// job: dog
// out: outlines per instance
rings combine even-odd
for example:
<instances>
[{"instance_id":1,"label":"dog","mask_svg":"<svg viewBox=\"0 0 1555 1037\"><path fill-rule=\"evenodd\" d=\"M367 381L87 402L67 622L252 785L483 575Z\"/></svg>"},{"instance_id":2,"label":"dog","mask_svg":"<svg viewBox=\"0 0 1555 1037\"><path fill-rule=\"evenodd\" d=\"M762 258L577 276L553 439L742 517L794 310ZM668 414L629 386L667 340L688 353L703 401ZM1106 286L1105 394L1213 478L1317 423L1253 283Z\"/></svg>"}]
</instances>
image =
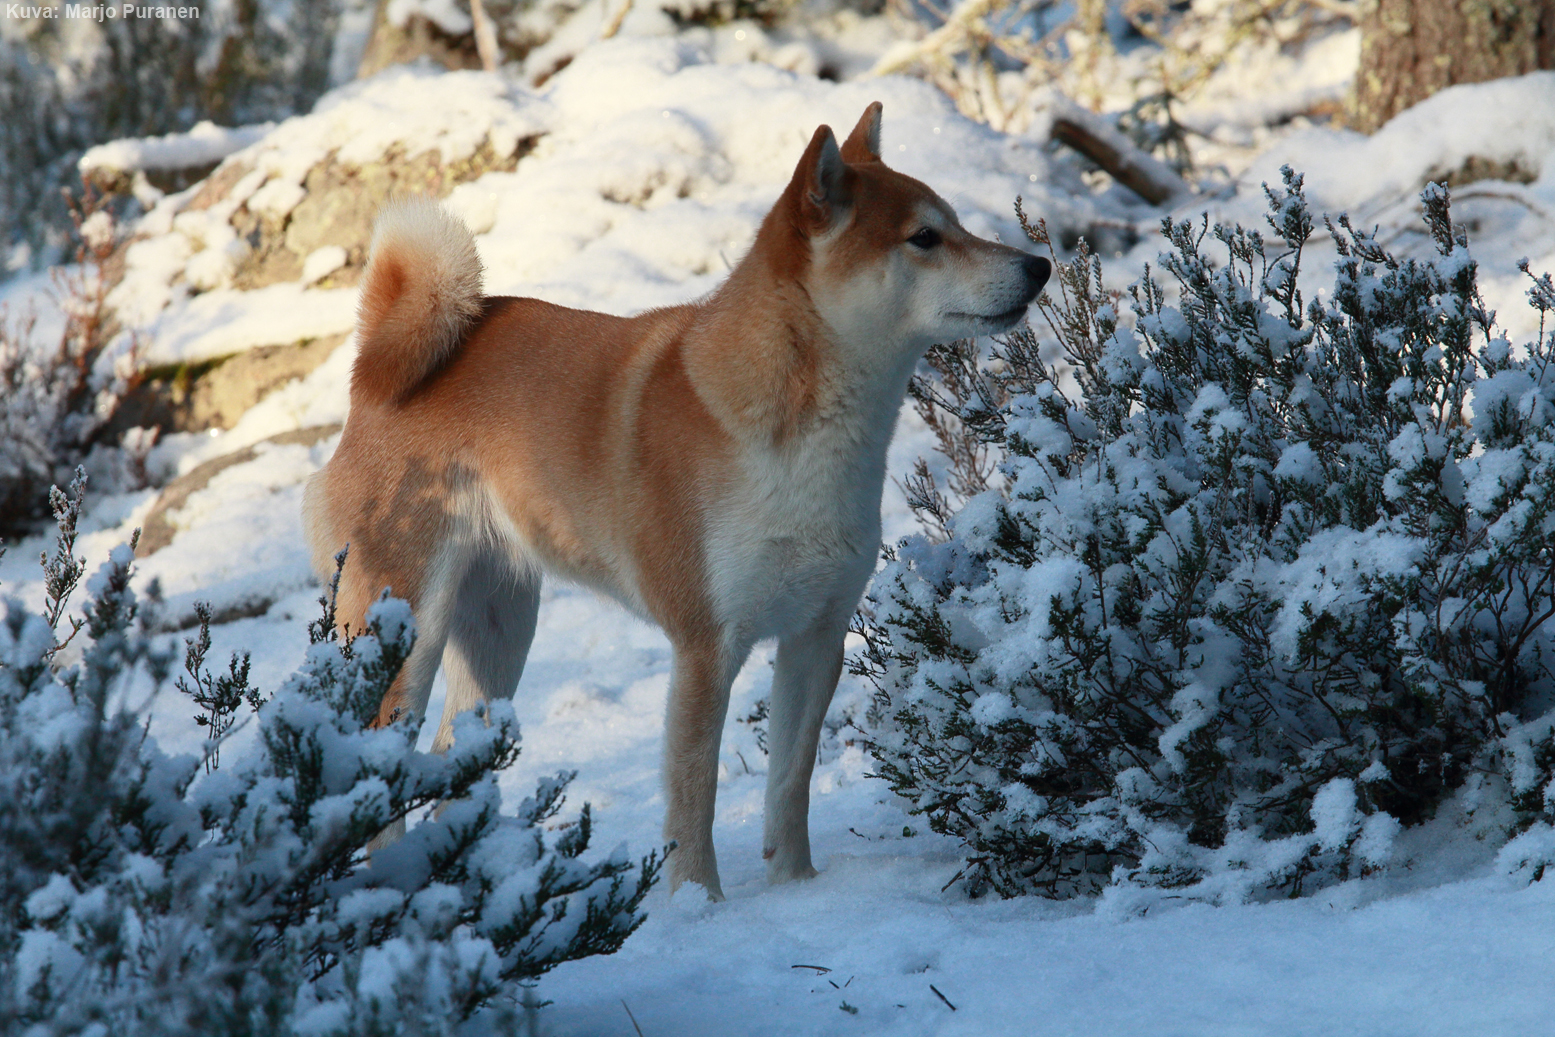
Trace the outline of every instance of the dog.
<instances>
[{"instance_id":1,"label":"dog","mask_svg":"<svg viewBox=\"0 0 1555 1037\"><path fill-rule=\"evenodd\" d=\"M348 420L333 458L308 483L304 511L316 569L327 579L337 550L350 544L337 598L339 619L361 629L364 612L386 586L410 603L420 628L415 648L382 703L379 721L424 713L439 663L447 674L447 700L434 748L447 749L454 715L515 692L534 633L543 571L597 589L662 627L674 647L663 766L670 885L698 882L714 900L723 897L712 838L719 749L732 682L755 642L776 638L763 844L768 878L776 883L813 876L808 827L809 788L822 722L840 675L848 624L877 561L887 450L914 366L931 343L1004 331L1020 321L1052 271L1048 260L971 235L933 190L881 162L878 101L840 146L829 126L819 126L747 254L721 286L700 301L624 318L515 297L484 297L480 262L469 231L430 201L393 204L378 218L361 294Z\"/></svg>"}]
</instances>

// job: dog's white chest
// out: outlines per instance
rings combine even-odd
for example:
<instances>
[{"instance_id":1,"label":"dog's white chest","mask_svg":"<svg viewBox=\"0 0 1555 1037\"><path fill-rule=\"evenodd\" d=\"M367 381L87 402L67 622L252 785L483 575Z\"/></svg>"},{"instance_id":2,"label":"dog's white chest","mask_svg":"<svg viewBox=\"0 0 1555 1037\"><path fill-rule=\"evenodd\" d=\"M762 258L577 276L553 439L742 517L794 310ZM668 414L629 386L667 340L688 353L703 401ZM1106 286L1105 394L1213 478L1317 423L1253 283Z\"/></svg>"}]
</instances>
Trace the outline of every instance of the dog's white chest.
<instances>
[{"instance_id":1,"label":"dog's white chest","mask_svg":"<svg viewBox=\"0 0 1555 1037\"><path fill-rule=\"evenodd\" d=\"M818 620L853 608L874 565L880 539L880 503L884 474L884 450L842 451L823 443L782 456L759 459L746 465L741 486L714 522L707 560L719 613L728 621L747 627L741 633L753 640L800 631Z\"/></svg>"}]
</instances>

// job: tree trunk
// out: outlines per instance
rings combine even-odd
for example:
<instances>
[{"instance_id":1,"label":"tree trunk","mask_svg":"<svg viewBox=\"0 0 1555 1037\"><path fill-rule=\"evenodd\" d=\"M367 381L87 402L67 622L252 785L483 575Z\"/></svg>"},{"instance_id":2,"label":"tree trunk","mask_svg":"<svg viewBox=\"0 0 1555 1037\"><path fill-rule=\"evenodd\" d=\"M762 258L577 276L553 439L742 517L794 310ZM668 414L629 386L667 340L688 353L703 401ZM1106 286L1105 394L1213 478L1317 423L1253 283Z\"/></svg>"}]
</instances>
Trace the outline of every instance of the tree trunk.
<instances>
[{"instance_id":1,"label":"tree trunk","mask_svg":"<svg viewBox=\"0 0 1555 1037\"><path fill-rule=\"evenodd\" d=\"M1373 132L1398 113L1448 86L1524 74L1535 70L1555 68L1555 0L1366 0L1361 22L1362 47L1350 123L1363 132Z\"/></svg>"}]
</instances>

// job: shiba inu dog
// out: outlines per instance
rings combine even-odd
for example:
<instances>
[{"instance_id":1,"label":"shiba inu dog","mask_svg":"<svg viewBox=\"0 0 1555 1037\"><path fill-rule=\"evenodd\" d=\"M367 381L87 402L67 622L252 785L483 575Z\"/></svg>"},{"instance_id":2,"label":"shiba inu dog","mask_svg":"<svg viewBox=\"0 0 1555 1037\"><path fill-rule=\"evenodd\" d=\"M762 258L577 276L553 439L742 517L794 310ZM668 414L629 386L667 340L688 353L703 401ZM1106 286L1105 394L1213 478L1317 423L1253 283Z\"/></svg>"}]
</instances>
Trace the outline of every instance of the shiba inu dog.
<instances>
[{"instance_id":1,"label":"shiba inu dog","mask_svg":"<svg viewBox=\"0 0 1555 1037\"><path fill-rule=\"evenodd\" d=\"M448 747L454 715L516 690L535 628L543 571L596 588L663 627L674 649L663 764L670 885L693 881L722 898L712 836L719 750L732 680L757 640L779 641L771 696L764 855L773 882L813 876L808 827L809 786L822 722L840 674L846 628L877 559L886 452L914 365L933 342L1003 331L1020 321L1051 272L1048 260L970 235L932 189L882 164L879 147L881 106L875 103L840 147L828 126L818 128L749 251L721 287L701 301L622 318L523 298L483 296L481 267L470 232L431 202L401 202L380 215L362 290L349 417L334 457L308 484L305 510L316 566L327 577L334 553L349 542L338 615L359 630L365 610L385 586L410 602L420 627L415 650L383 702L380 717L424 713L436 668L446 668L448 693L436 746Z\"/></svg>"}]
</instances>

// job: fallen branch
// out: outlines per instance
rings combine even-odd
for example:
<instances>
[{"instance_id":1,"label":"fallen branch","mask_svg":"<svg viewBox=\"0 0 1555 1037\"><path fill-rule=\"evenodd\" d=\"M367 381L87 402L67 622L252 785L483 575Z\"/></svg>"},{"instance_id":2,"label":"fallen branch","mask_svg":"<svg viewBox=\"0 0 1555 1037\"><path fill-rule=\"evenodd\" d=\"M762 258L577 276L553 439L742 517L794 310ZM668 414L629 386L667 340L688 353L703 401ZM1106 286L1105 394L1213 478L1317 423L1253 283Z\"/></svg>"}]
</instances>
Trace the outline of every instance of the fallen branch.
<instances>
[{"instance_id":1,"label":"fallen branch","mask_svg":"<svg viewBox=\"0 0 1555 1037\"><path fill-rule=\"evenodd\" d=\"M1051 138L1080 152L1122 184L1153 205L1174 203L1190 196L1193 190L1171 167L1136 146L1106 118L1083 108L1068 99L1055 95L1052 101Z\"/></svg>"}]
</instances>

